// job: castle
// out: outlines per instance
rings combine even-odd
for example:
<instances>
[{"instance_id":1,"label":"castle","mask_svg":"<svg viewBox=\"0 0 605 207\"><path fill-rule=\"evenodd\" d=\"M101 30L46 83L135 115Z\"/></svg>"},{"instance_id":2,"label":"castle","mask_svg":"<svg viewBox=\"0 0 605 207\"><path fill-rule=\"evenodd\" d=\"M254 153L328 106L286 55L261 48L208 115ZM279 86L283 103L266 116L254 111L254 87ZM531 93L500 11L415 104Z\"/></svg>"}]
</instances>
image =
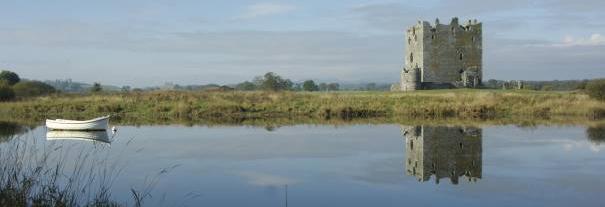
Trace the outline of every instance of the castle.
<instances>
[{"instance_id":1,"label":"castle","mask_svg":"<svg viewBox=\"0 0 605 207\"><path fill-rule=\"evenodd\" d=\"M437 18L433 27L428 21L420 21L415 25L410 27L406 32L406 38L405 65L401 72L401 82L392 86L392 90L397 91L411 91L424 89L462 88L460 87L474 88L480 86L482 79L482 23L477 22L477 20L469 20L463 24L459 24L458 18L453 18L449 25L439 23Z\"/></svg>"},{"instance_id":2,"label":"castle","mask_svg":"<svg viewBox=\"0 0 605 207\"><path fill-rule=\"evenodd\" d=\"M441 178L449 178L452 184L458 184L460 177L466 177L469 182L475 182L482 177L482 133L481 129L472 127L438 126L402 126L402 132L406 142L405 150L406 158L405 163L406 173L411 176L415 176L421 182L428 181L434 174L436 183L439 183Z\"/></svg>"}]
</instances>

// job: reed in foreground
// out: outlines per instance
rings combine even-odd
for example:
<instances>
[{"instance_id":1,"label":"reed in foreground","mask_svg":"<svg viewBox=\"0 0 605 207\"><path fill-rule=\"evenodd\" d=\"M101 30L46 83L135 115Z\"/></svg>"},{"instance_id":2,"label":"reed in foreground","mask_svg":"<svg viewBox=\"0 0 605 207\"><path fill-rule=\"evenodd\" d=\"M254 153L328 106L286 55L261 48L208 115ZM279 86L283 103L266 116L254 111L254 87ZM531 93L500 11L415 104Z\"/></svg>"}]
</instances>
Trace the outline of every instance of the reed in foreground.
<instances>
[{"instance_id":1,"label":"reed in foreground","mask_svg":"<svg viewBox=\"0 0 605 207\"><path fill-rule=\"evenodd\" d=\"M144 200L150 196L151 191L157 183L161 175L168 173L165 169L151 178L141 190L131 189L132 201L115 201L111 193L112 186L122 170L122 165L109 159L100 152L106 151L104 147L84 148L76 150L73 145L67 145L66 143L39 145L34 138L25 136L22 132L16 132L16 134L10 135L0 147L0 206L104 206L108 207L129 206L142 206Z\"/></svg>"}]
</instances>

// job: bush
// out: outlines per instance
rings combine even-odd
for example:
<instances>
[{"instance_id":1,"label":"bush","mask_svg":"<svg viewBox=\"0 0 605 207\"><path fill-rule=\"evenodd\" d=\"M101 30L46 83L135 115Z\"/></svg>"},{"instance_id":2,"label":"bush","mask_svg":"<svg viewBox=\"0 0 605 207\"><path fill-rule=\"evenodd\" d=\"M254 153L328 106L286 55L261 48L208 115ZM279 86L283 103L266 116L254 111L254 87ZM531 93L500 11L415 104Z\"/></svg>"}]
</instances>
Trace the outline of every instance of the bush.
<instances>
[{"instance_id":1,"label":"bush","mask_svg":"<svg viewBox=\"0 0 605 207\"><path fill-rule=\"evenodd\" d=\"M605 101L605 79L596 79L598 80L593 80L589 81L586 85L586 91L590 97L591 97L598 100Z\"/></svg>"},{"instance_id":2,"label":"bush","mask_svg":"<svg viewBox=\"0 0 605 207\"><path fill-rule=\"evenodd\" d=\"M11 87L7 84L1 83L0 81L0 101L7 101L11 100L15 98L15 93Z\"/></svg>"},{"instance_id":3,"label":"bush","mask_svg":"<svg viewBox=\"0 0 605 207\"><path fill-rule=\"evenodd\" d=\"M4 70L0 72L0 80L4 80L7 81L8 84L12 86L20 81L20 77L15 73L10 71L6 71Z\"/></svg>"},{"instance_id":4,"label":"bush","mask_svg":"<svg viewBox=\"0 0 605 207\"><path fill-rule=\"evenodd\" d=\"M259 88L263 90L272 91L291 90L293 85L292 81L288 79L285 79L278 75L272 72L267 72L264 76L258 77L256 77L254 81Z\"/></svg>"},{"instance_id":5,"label":"bush","mask_svg":"<svg viewBox=\"0 0 605 207\"><path fill-rule=\"evenodd\" d=\"M45 95L50 94L56 92L55 88L45 83L38 81L23 81L14 85L13 88L14 92L17 97L29 97Z\"/></svg>"},{"instance_id":6,"label":"bush","mask_svg":"<svg viewBox=\"0 0 605 207\"><path fill-rule=\"evenodd\" d=\"M317 86L313 80L308 80L303 82L303 90L308 91L318 91L319 89L318 84Z\"/></svg>"}]
</instances>

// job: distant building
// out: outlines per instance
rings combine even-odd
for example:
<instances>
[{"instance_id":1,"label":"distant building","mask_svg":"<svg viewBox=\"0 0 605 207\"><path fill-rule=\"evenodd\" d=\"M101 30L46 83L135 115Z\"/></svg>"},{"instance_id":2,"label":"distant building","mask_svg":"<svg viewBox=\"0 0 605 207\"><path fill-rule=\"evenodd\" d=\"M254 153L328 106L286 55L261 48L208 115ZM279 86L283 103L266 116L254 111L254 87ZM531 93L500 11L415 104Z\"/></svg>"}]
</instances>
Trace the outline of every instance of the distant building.
<instances>
[{"instance_id":1,"label":"distant building","mask_svg":"<svg viewBox=\"0 0 605 207\"><path fill-rule=\"evenodd\" d=\"M510 89L515 89L519 90L524 88L524 84L523 81L519 80L512 80L508 81L504 81L502 84L502 88L503 90Z\"/></svg>"},{"instance_id":2,"label":"distant building","mask_svg":"<svg viewBox=\"0 0 605 207\"><path fill-rule=\"evenodd\" d=\"M171 82L168 82L164 83L164 85L160 86L159 89L162 90L168 91L173 90L177 90L179 86L178 85Z\"/></svg>"},{"instance_id":3,"label":"distant building","mask_svg":"<svg viewBox=\"0 0 605 207\"><path fill-rule=\"evenodd\" d=\"M427 181L434 175L435 182L439 183L440 179L449 177L452 184L458 184L460 177L464 177L470 182L475 182L482 177L482 132L480 128L466 127L421 126L402 126L402 132L406 142L405 151L406 157L405 164L406 174L417 177L418 181L422 182Z\"/></svg>"},{"instance_id":4,"label":"distant building","mask_svg":"<svg viewBox=\"0 0 605 207\"><path fill-rule=\"evenodd\" d=\"M438 18L433 27L428 21L420 21L415 25L406 30L406 38L405 65L401 72L401 80L399 85L393 85L391 90L412 91L422 89L457 88L463 87L474 88L480 86L482 79L482 23L477 22L477 20L469 20L463 24L459 24L458 18L453 18L450 24L440 24Z\"/></svg>"}]
</instances>

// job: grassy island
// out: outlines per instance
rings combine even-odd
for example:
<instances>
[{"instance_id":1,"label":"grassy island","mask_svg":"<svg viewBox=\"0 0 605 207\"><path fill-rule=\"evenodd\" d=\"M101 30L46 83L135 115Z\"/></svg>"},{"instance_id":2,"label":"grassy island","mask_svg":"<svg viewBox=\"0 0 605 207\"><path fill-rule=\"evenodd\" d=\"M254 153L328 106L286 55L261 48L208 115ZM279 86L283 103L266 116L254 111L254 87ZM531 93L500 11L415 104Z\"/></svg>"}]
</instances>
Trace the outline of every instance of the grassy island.
<instances>
[{"instance_id":1,"label":"grassy island","mask_svg":"<svg viewBox=\"0 0 605 207\"><path fill-rule=\"evenodd\" d=\"M580 118L597 119L605 117L605 102L592 99L583 93L575 92L554 92L519 90L482 90L460 89L458 90L445 90L419 91L406 93L398 92L244 92L238 91L204 92L171 91L155 92L140 92L80 95L72 94L54 95L0 103L0 116L13 119L32 118L36 119L60 117L88 117L106 114L110 114L125 118L135 117L153 119L201 120L206 119L273 118L295 117L332 118L401 117L422 118L495 118L528 117L543 118L567 116Z\"/></svg>"}]
</instances>

